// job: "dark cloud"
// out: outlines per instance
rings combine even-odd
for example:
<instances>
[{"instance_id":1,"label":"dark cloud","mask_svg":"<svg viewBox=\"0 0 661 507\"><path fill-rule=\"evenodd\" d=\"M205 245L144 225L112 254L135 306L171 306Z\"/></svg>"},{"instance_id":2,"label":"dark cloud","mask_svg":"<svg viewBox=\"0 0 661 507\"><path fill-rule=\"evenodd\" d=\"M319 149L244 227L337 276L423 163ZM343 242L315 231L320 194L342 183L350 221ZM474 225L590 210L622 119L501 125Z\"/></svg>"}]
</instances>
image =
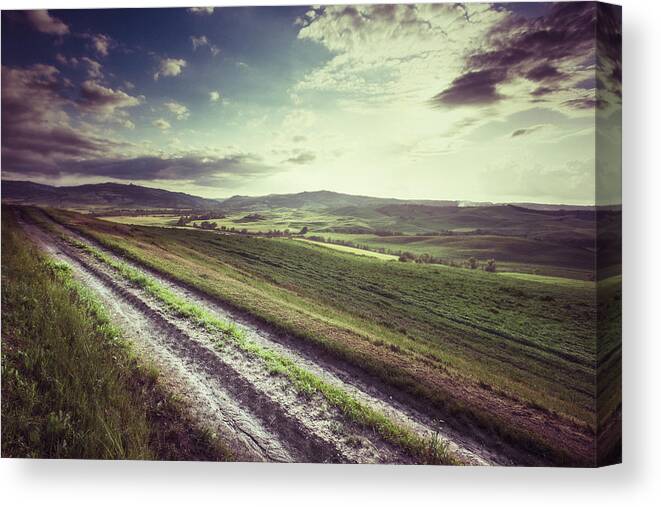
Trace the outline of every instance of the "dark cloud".
<instances>
[{"instance_id":1,"label":"dark cloud","mask_svg":"<svg viewBox=\"0 0 661 507\"><path fill-rule=\"evenodd\" d=\"M599 22L597 26L597 42L598 48L596 66L596 78L597 88L596 93L599 101L605 105L610 104L621 106L622 88L622 64L621 60L622 36L621 32L622 14L620 6L599 3L597 9Z\"/></svg>"},{"instance_id":2,"label":"dark cloud","mask_svg":"<svg viewBox=\"0 0 661 507\"><path fill-rule=\"evenodd\" d=\"M533 68L525 75L529 80L536 81L552 81L560 79L566 76L557 70L554 66L545 63Z\"/></svg>"},{"instance_id":3,"label":"dark cloud","mask_svg":"<svg viewBox=\"0 0 661 507\"><path fill-rule=\"evenodd\" d=\"M84 110L102 114L105 115L112 114L118 109L136 106L141 102L141 98L131 96L120 90L114 90L104 86L93 80L87 80L82 83L80 91L80 96L78 104Z\"/></svg>"},{"instance_id":4,"label":"dark cloud","mask_svg":"<svg viewBox=\"0 0 661 507\"><path fill-rule=\"evenodd\" d=\"M593 109L597 107L602 107L604 104L598 98L594 97L580 97L582 98L571 99L562 103L565 105L575 109Z\"/></svg>"},{"instance_id":5,"label":"dark cloud","mask_svg":"<svg viewBox=\"0 0 661 507\"><path fill-rule=\"evenodd\" d=\"M537 97L543 96L554 92L558 89L553 87L540 86L535 89L531 93L532 96Z\"/></svg>"},{"instance_id":6,"label":"dark cloud","mask_svg":"<svg viewBox=\"0 0 661 507\"><path fill-rule=\"evenodd\" d=\"M492 28L484 44L485 49L469 55L466 59L464 73L451 83L449 87L431 99L432 105L445 107L469 104L486 104L496 102L504 98L498 91L498 86L519 78L523 78L542 84L531 92L533 98L553 92L560 88L572 88L571 77L560 70L564 66L585 69L588 62L594 63L596 56L595 34L598 13L597 4L592 2L568 2L553 4L545 16L532 18L512 14ZM604 37L610 45L616 37L609 31Z\"/></svg>"},{"instance_id":7,"label":"dark cloud","mask_svg":"<svg viewBox=\"0 0 661 507\"><path fill-rule=\"evenodd\" d=\"M184 180L197 181L205 177L235 176L250 177L273 171L273 168L263 163L259 157L249 154L234 154L225 156L213 157L194 155L189 155L178 157L165 157L147 156L132 158L110 158L81 161L70 165L68 170L73 173L89 176L106 176L119 179L134 180Z\"/></svg>"},{"instance_id":8,"label":"dark cloud","mask_svg":"<svg viewBox=\"0 0 661 507\"><path fill-rule=\"evenodd\" d=\"M449 88L433 97L431 100L434 105L456 105L479 104L488 104L499 100L503 97L497 92L496 86L505 79L506 73L503 69L484 69L486 70L475 71L464 74L453 81Z\"/></svg>"},{"instance_id":9,"label":"dark cloud","mask_svg":"<svg viewBox=\"0 0 661 507\"><path fill-rule=\"evenodd\" d=\"M120 148L123 144L92 134L89 129L85 130L74 128L67 112L78 107L75 101L68 98L66 92L69 85L60 76L57 68L47 65L35 65L25 68L2 67L2 166L4 171L24 173L58 174L63 164L69 161L90 157L103 156L112 150Z\"/></svg>"},{"instance_id":10,"label":"dark cloud","mask_svg":"<svg viewBox=\"0 0 661 507\"><path fill-rule=\"evenodd\" d=\"M7 171L38 172L47 173L57 171L58 160L98 155L105 152L117 143L72 128L66 110L76 105L62 93L63 83L56 68L48 65L35 65L25 68L2 67L2 168Z\"/></svg>"}]
</instances>

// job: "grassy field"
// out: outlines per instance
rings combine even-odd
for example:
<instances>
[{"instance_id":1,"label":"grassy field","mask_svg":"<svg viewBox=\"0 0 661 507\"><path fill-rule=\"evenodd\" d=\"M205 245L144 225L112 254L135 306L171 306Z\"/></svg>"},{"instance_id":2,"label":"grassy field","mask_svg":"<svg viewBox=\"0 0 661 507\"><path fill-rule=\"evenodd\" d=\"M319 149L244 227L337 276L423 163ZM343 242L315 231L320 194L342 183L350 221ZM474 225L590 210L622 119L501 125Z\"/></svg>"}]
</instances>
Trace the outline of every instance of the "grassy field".
<instances>
[{"instance_id":1,"label":"grassy field","mask_svg":"<svg viewBox=\"0 0 661 507\"><path fill-rule=\"evenodd\" d=\"M229 212L225 218L208 220L220 228L251 233L266 233L272 231L287 231L298 234L304 226L308 229L307 237L321 237L329 243L347 243L339 246L357 247L388 255L398 256L403 252L437 257L448 263L461 263L472 257L483 263L490 259L496 259L498 270L587 280L594 274L594 223L584 218L546 216L505 206L488 208L403 207L399 206L376 209L351 206L338 209L297 209L281 208L249 212ZM132 225L175 226L177 216L160 214L134 217L120 216L107 216L103 220ZM189 224L199 226L204 220L196 220ZM378 231L390 231L388 235L377 234Z\"/></svg>"},{"instance_id":2,"label":"grassy field","mask_svg":"<svg viewBox=\"0 0 661 507\"><path fill-rule=\"evenodd\" d=\"M231 458L231 453L208 435L194 428L177 401L168 396L161 387L156 371L136 358L93 296L72 278L68 266L41 255L22 233L11 210L2 208L2 457L124 459L223 460Z\"/></svg>"},{"instance_id":3,"label":"grassy field","mask_svg":"<svg viewBox=\"0 0 661 507\"><path fill-rule=\"evenodd\" d=\"M157 215L127 216L114 216L100 217L100 219L130 225L161 226L175 226L179 216L171 215L165 215L159 214Z\"/></svg>"},{"instance_id":4,"label":"grassy field","mask_svg":"<svg viewBox=\"0 0 661 507\"><path fill-rule=\"evenodd\" d=\"M202 231L118 225L63 212L52 212L57 219L75 227L118 252L248 312L271 325L312 342L337 355L455 415L458 420L472 421L502 436L565 460L581 462L580 453L553 428L565 426L585 436L575 439L588 441L596 428L594 404L596 300L594 283L549 283L549 279L521 278L440 266L390 262L336 251L299 241L213 234ZM521 415L506 409L507 404L520 407ZM612 394L614 386L606 384L602 390ZM617 286L611 297L617 298ZM539 418L548 420L540 425Z\"/></svg>"},{"instance_id":5,"label":"grassy field","mask_svg":"<svg viewBox=\"0 0 661 507\"><path fill-rule=\"evenodd\" d=\"M370 250L368 250L352 247L336 244L315 242L302 238L295 238L294 240L316 245L323 248L329 248L337 251L375 258L388 261L397 260L399 257L395 255L386 254Z\"/></svg>"},{"instance_id":6,"label":"grassy field","mask_svg":"<svg viewBox=\"0 0 661 507\"><path fill-rule=\"evenodd\" d=\"M428 254L449 261L460 263L471 257L483 262L491 258L496 259L499 270L580 279L584 280L593 272L594 254L587 250L520 237L510 236L460 234L448 236L380 236L372 234L320 233L309 233L323 237L326 241L345 242L396 255L406 251L419 255Z\"/></svg>"}]
</instances>

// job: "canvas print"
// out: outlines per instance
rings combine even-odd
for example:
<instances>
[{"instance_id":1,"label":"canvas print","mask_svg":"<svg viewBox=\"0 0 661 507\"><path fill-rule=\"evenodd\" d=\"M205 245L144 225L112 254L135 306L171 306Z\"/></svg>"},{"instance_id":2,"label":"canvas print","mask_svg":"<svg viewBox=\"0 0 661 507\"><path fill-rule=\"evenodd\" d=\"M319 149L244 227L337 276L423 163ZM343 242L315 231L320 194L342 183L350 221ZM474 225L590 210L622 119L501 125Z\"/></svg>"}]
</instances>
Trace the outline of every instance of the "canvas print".
<instances>
[{"instance_id":1,"label":"canvas print","mask_svg":"<svg viewBox=\"0 0 661 507\"><path fill-rule=\"evenodd\" d=\"M621 462L621 127L622 110L621 7L598 2L466 3L60 10L54 1L51 10L2 11L2 457L152 460L593 467Z\"/></svg>"}]
</instances>

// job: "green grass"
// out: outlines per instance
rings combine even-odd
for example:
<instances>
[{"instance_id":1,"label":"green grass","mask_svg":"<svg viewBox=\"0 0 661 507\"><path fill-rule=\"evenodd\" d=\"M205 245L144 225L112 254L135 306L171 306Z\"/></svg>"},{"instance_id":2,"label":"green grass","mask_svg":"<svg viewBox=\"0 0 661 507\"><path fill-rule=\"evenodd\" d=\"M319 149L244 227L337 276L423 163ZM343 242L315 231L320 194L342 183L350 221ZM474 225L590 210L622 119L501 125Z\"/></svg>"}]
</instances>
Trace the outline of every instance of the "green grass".
<instances>
[{"instance_id":1,"label":"green grass","mask_svg":"<svg viewBox=\"0 0 661 507\"><path fill-rule=\"evenodd\" d=\"M555 283L530 277L524 279L446 267L389 262L339 252L296 241L211 234L193 230L115 226L60 212L51 212L59 220L68 223L121 254L246 311L281 330L311 342L430 403L452 412L456 421L466 417L510 440L526 441L526 446L558 449L559 443L546 444L543 438L477 406L467 396L472 392L502 400L517 399L549 415L548 424L557 424L555 417L569 417L594 431L596 291L594 284L575 282ZM458 398L443 384L445 378L453 379L467 390Z\"/></svg>"},{"instance_id":2,"label":"green grass","mask_svg":"<svg viewBox=\"0 0 661 507\"><path fill-rule=\"evenodd\" d=\"M494 257L500 270L572 278L586 280L593 272L594 254L592 250L595 230L593 221L586 218L556 217L505 206L487 208L402 207L386 207L382 210L366 207L349 206L338 209L296 209L284 208L257 210L262 220L242 221L253 212L230 212L226 218L209 220L221 228L244 230L250 233L262 233L276 230L297 233L305 226L309 229L308 236L320 236L333 241L343 241L384 254L398 256L405 250L418 255L426 254L460 264L472 256L483 262ZM170 226L176 225L176 217L155 215L137 217L111 216L103 219L131 225ZM397 231L399 235L383 236L374 233L379 230ZM432 233L451 231L456 234L439 236ZM203 220L194 221L198 226Z\"/></svg>"},{"instance_id":3,"label":"green grass","mask_svg":"<svg viewBox=\"0 0 661 507\"><path fill-rule=\"evenodd\" d=\"M122 459L228 459L232 456L215 438L193 427L178 402L164 392L158 380L158 373L146 363L138 360L117 329L113 326L96 298L73 279L68 265L45 257L23 235L10 209L3 209L2 226L2 457Z\"/></svg>"},{"instance_id":4,"label":"green grass","mask_svg":"<svg viewBox=\"0 0 661 507\"><path fill-rule=\"evenodd\" d=\"M178 216L172 215L160 215L124 216L104 216L99 218L103 220L130 225L161 226L175 226L178 220Z\"/></svg>"},{"instance_id":5,"label":"green grass","mask_svg":"<svg viewBox=\"0 0 661 507\"><path fill-rule=\"evenodd\" d=\"M352 234L328 232L310 232L309 235L320 236L330 241L343 241L389 254L398 255L402 252L408 251L418 255L426 254L443 259L447 262L462 263L472 256L483 262L492 258L496 259L499 271L518 272L572 278L584 280L592 273L594 258L594 254L588 250L520 237L489 234L471 235L460 234L451 236L380 236L373 234Z\"/></svg>"},{"instance_id":6,"label":"green grass","mask_svg":"<svg viewBox=\"0 0 661 507\"><path fill-rule=\"evenodd\" d=\"M73 245L92 255L98 260L108 265L126 279L166 305L169 309L179 316L187 318L203 328L219 332L217 339L221 347L223 339L230 339L242 350L261 360L271 372L286 375L301 394L310 395L318 392L334 407L340 410L349 420L377 433L387 440L407 450L422 463L451 464L461 464L458 460L448 453L444 443L436 439L432 440L421 437L368 406L358 401L343 390L324 381L287 358L250 340L233 324L217 318L212 314L178 296L151 277L121 261L116 260L97 249L79 241L64 237Z\"/></svg>"},{"instance_id":7,"label":"green grass","mask_svg":"<svg viewBox=\"0 0 661 507\"><path fill-rule=\"evenodd\" d=\"M330 243L325 243L315 242L301 238L295 238L296 241L305 241L319 246L325 248L330 248L342 252L369 257L377 258L377 259L390 261L393 260L398 260L398 256L386 254L374 251Z\"/></svg>"}]
</instances>

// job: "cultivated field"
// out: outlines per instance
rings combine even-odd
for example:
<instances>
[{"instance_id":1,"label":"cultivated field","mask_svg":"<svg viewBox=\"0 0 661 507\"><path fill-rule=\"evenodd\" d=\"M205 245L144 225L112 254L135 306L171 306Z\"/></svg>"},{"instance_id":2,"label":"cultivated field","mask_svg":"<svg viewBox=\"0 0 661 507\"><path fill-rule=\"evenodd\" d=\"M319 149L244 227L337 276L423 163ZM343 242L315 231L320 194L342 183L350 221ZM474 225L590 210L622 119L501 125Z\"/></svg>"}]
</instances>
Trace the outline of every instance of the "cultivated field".
<instances>
[{"instance_id":1,"label":"cultivated field","mask_svg":"<svg viewBox=\"0 0 661 507\"><path fill-rule=\"evenodd\" d=\"M221 207L223 218L192 220L185 225L198 228L205 222L213 224L216 229L234 233L255 234L276 233L291 234L335 246L366 250L378 253L398 257L405 253L431 258L436 263L461 265L473 258L483 265L490 259L495 259L498 271L528 273L590 281L594 275L595 229L595 212L590 210L540 210L511 206L495 206L469 207L418 205L357 205L338 207L314 207L307 205L300 209L290 207L264 208L257 204L243 203L240 212L228 203ZM176 226L179 217L175 215L154 214L142 216L104 216L104 220L133 225Z\"/></svg>"},{"instance_id":2,"label":"cultivated field","mask_svg":"<svg viewBox=\"0 0 661 507\"><path fill-rule=\"evenodd\" d=\"M495 273L439 265L396 262L304 241L176 228L118 224L58 210L21 209L21 217L43 244L53 245L84 269L106 273L101 282L129 291L122 297L135 308L135 297L157 312L169 312L186 334L208 333L205 344L215 343L214 332L230 338L227 345L210 348L240 376L266 368L265 378L253 373L246 380L254 391L276 402L283 419L270 428L256 408L242 398L238 405L249 412L256 434L266 434L283 449L254 459L344 461L595 464L595 435L607 421L618 421L620 395L615 377L599 386L600 397L607 400L597 422L594 401L596 313L620 296L617 277L605 282L598 307L594 282L530 275ZM317 443L315 449L299 449L287 435L293 419ZM269 337L267 343L244 342L244 333L234 333L236 323L249 327L249 336ZM616 361L621 351L615 339L601 362ZM222 355L230 352L245 358L237 365ZM201 415L202 427L214 424L213 414ZM310 401L316 407L314 421L306 418ZM618 445L604 436L604 448ZM274 395L273 388L290 395ZM237 450L246 445L232 441ZM216 320L221 308L225 319ZM611 319L617 325L619 313Z\"/></svg>"}]
</instances>

